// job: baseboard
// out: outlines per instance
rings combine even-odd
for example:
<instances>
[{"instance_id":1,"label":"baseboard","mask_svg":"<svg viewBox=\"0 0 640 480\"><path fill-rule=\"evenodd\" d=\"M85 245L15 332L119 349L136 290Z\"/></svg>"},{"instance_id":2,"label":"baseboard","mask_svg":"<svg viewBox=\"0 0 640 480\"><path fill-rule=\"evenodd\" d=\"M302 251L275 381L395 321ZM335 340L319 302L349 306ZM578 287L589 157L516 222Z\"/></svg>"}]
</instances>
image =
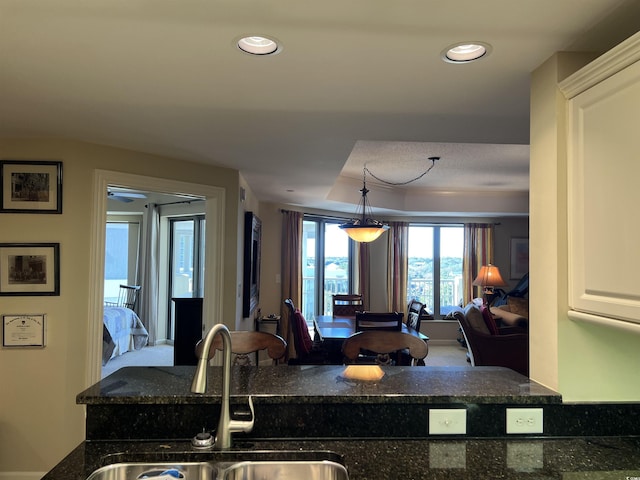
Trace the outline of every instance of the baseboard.
<instances>
[{"instance_id":1,"label":"baseboard","mask_svg":"<svg viewBox=\"0 0 640 480\"><path fill-rule=\"evenodd\" d=\"M47 472L0 472L0 480L17 480L15 479L24 480L38 480L42 478Z\"/></svg>"}]
</instances>

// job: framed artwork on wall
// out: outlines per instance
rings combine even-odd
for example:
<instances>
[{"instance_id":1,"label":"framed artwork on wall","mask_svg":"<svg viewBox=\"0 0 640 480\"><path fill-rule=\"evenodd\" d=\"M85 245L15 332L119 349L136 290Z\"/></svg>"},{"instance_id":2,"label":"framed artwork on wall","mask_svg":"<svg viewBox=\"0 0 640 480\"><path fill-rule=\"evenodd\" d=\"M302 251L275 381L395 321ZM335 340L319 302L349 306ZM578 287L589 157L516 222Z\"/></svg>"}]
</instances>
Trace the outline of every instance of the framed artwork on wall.
<instances>
[{"instance_id":1,"label":"framed artwork on wall","mask_svg":"<svg viewBox=\"0 0 640 480\"><path fill-rule=\"evenodd\" d=\"M0 296L60 296L59 243L14 243L1 243L0 248Z\"/></svg>"},{"instance_id":2,"label":"framed artwork on wall","mask_svg":"<svg viewBox=\"0 0 640 480\"><path fill-rule=\"evenodd\" d=\"M33 161L1 160L0 165L0 213L41 213L62 214L62 162L52 161Z\"/></svg>"},{"instance_id":3,"label":"framed artwork on wall","mask_svg":"<svg viewBox=\"0 0 640 480\"><path fill-rule=\"evenodd\" d=\"M248 318L258 305L259 301L260 273L261 249L261 222L259 218L251 212L245 212L244 247L243 288L243 317Z\"/></svg>"},{"instance_id":4,"label":"framed artwork on wall","mask_svg":"<svg viewBox=\"0 0 640 480\"><path fill-rule=\"evenodd\" d=\"M510 253L510 279L519 279L529 272L529 238L511 238Z\"/></svg>"}]
</instances>

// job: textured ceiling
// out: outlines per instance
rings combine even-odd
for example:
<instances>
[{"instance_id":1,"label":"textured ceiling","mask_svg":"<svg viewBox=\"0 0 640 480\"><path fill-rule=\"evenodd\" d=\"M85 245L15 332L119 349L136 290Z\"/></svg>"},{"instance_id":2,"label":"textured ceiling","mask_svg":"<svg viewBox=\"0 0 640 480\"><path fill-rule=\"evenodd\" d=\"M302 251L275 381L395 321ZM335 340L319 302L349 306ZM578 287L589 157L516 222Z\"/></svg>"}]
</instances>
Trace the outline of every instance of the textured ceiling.
<instances>
[{"instance_id":1,"label":"textured ceiling","mask_svg":"<svg viewBox=\"0 0 640 480\"><path fill-rule=\"evenodd\" d=\"M358 198L357 184L366 161L382 175L401 175L415 157L438 155L443 158L423 181L407 189L388 189L377 198L372 192L371 203L392 213L426 213L436 208L461 213L473 211L461 205L451 206L416 199L457 189L470 193L459 197L491 214L513 214L512 188L526 196L530 73L555 52L565 50L605 50L639 30L640 2L636 0L460 0L336 1L262 0L0 0L0 137L56 137L98 143L238 169L259 200L349 212ZM452 66L440 59L441 50L457 41L485 41L493 46L491 54L478 63ZM271 35L283 44L282 52L272 57L253 57L240 52L234 43L245 34Z\"/></svg>"}]
</instances>

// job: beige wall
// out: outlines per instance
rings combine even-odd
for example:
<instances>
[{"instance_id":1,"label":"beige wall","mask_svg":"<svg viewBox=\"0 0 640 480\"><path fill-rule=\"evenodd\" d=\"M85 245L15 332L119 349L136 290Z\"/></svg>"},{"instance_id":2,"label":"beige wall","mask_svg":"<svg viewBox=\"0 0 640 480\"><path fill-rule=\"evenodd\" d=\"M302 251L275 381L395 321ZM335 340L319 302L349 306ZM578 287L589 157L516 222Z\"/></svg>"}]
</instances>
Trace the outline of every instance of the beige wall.
<instances>
[{"instance_id":1,"label":"beige wall","mask_svg":"<svg viewBox=\"0 0 640 480\"><path fill-rule=\"evenodd\" d=\"M0 314L45 313L47 317L47 344L45 349L0 349L0 380L2 384L0 407L0 472L17 471L45 471L51 468L84 438L84 408L75 404L75 396L85 388L88 324L88 280L93 273L90 257L90 233L92 222L92 191L94 169L103 169L224 187L226 191L224 291L235 291L237 263L238 172L228 169L211 167L128 151L69 141L39 140L0 140L0 158L20 160L59 160L63 162L63 211L61 215L37 214L0 214L0 243L27 242L60 242L61 296L0 297ZM235 316L234 295L223 295L225 318Z\"/></svg>"},{"instance_id":2,"label":"beige wall","mask_svg":"<svg viewBox=\"0 0 640 480\"><path fill-rule=\"evenodd\" d=\"M568 317L568 268L567 199L566 105L557 83L589 61L593 55L563 53L554 56L534 72L532 80L531 113L531 180L530 221L531 225L530 274L531 285L530 298L531 332L531 378L560 392L565 402L640 401L640 383L637 378L640 361L639 336L606 327L573 322ZM611 215L620 215L620 222L629 221L627 213L611 211Z\"/></svg>"}]
</instances>

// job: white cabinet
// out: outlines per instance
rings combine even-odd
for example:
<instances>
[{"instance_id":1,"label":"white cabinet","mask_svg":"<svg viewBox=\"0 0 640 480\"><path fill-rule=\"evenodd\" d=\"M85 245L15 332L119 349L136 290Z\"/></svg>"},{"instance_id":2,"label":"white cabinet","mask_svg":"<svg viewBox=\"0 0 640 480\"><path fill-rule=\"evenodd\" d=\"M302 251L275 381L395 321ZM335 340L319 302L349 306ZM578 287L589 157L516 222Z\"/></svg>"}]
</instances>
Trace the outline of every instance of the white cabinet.
<instances>
[{"instance_id":1,"label":"white cabinet","mask_svg":"<svg viewBox=\"0 0 640 480\"><path fill-rule=\"evenodd\" d=\"M640 32L597 59L561 83L560 87L567 99L568 111L568 240L570 317L602 318L602 323L625 322L640 324Z\"/></svg>"}]
</instances>

